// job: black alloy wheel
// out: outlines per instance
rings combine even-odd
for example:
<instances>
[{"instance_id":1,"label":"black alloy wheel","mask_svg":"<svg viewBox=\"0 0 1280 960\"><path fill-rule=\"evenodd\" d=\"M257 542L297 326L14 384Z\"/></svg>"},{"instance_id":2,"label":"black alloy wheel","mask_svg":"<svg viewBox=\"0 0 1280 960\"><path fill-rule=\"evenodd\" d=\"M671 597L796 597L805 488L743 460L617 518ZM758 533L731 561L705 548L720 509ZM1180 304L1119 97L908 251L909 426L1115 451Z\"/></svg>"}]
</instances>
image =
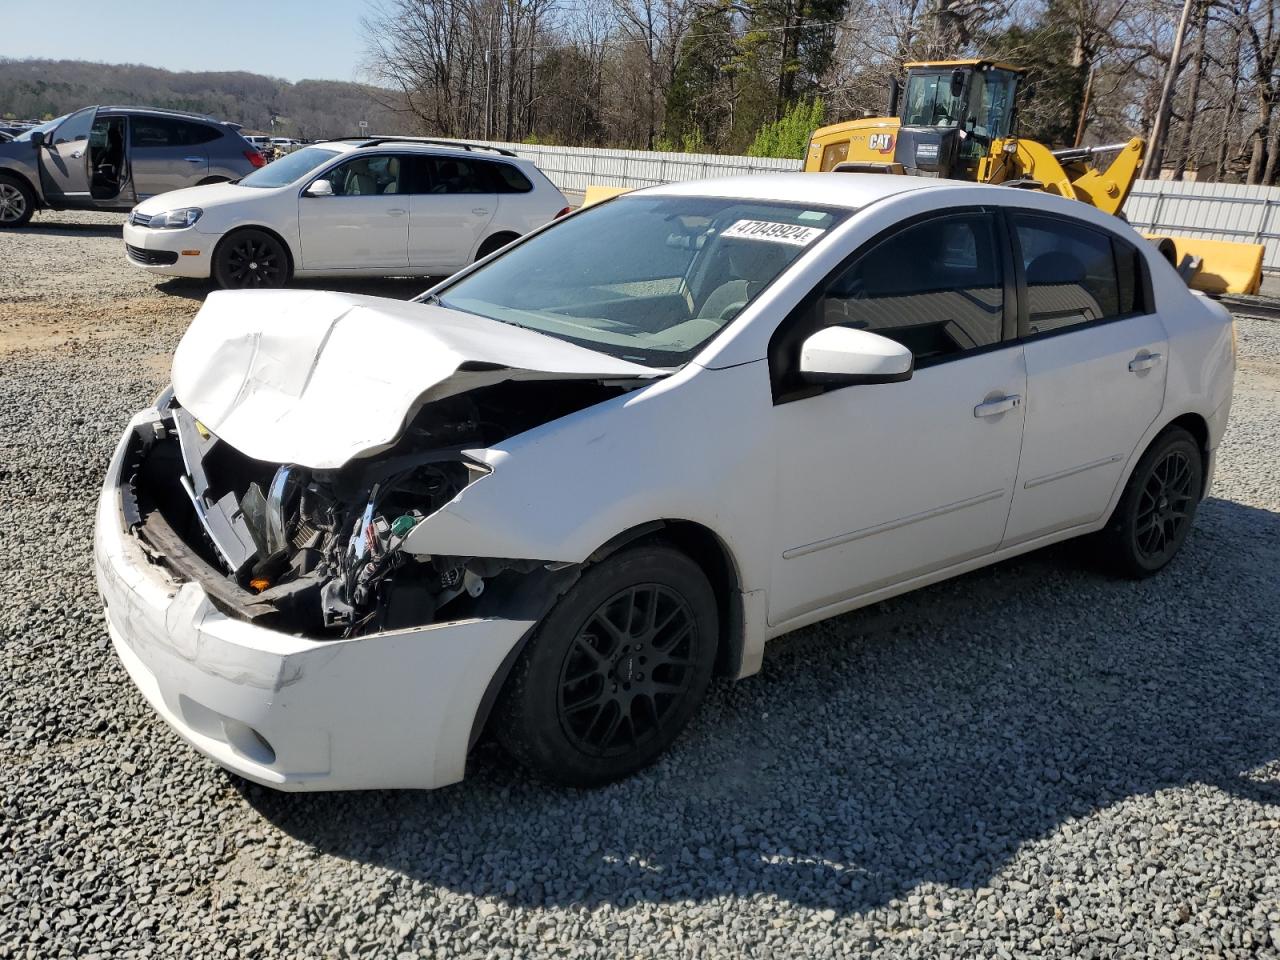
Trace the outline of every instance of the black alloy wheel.
<instances>
[{"instance_id":1,"label":"black alloy wheel","mask_svg":"<svg viewBox=\"0 0 1280 960\"><path fill-rule=\"evenodd\" d=\"M1184 450L1174 449L1167 452L1153 467L1140 494L1134 532L1136 551L1149 563L1162 565L1170 559L1183 539L1193 511L1192 504L1196 494L1191 485L1193 472L1190 459Z\"/></svg>"},{"instance_id":2,"label":"black alloy wheel","mask_svg":"<svg viewBox=\"0 0 1280 960\"><path fill-rule=\"evenodd\" d=\"M230 289L261 289L282 287L288 279L289 269L288 257L281 243L269 234L256 230L243 230L229 236L219 246L214 257L214 274L219 286Z\"/></svg>"},{"instance_id":3,"label":"black alloy wheel","mask_svg":"<svg viewBox=\"0 0 1280 960\"><path fill-rule=\"evenodd\" d=\"M1108 525L1100 536L1105 558L1122 576L1144 578L1157 572L1170 562L1184 543L1191 529L1203 488L1203 460L1199 444L1187 431L1173 426L1155 439L1137 464Z\"/></svg>"},{"instance_id":4,"label":"black alloy wheel","mask_svg":"<svg viewBox=\"0 0 1280 960\"><path fill-rule=\"evenodd\" d=\"M490 720L494 735L517 761L544 780L571 786L595 786L626 777L652 763L674 741L701 703L712 676L719 639L719 616L715 593L703 571L689 556L662 542L649 541L624 549L591 566L545 616L511 668Z\"/></svg>"},{"instance_id":5,"label":"black alloy wheel","mask_svg":"<svg viewBox=\"0 0 1280 960\"><path fill-rule=\"evenodd\" d=\"M622 590L599 606L576 635L561 668L557 709L560 724L570 742L585 754L607 757L645 748L660 735L682 698L689 694L697 673L697 645L702 642L692 610L682 596L658 583L646 583Z\"/></svg>"}]
</instances>

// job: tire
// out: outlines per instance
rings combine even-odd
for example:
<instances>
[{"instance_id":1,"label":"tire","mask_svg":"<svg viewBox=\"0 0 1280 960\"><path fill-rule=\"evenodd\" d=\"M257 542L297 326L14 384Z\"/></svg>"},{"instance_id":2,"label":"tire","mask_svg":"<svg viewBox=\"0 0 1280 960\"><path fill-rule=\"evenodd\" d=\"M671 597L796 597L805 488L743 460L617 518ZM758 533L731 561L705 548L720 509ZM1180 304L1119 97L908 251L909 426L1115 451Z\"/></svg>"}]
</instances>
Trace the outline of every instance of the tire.
<instances>
[{"instance_id":1,"label":"tire","mask_svg":"<svg viewBox=\"0 0 1280 960\"><path fill-rule=\"evenodd\" d=\"M630 775L653 763L679 735L703 699L712 674L719 634L716 598L707 577L688 556L667 546L652 543L627 549L589 568L537 627L533 637L517 659L495 707L493 732L510 755L537 777L560 785L595 787Z\"/></svg>"},{"instance_id":2,"label":"tire","mask_svg":"<svg viewBox=\"0 0 1280 960\"><path fill-rule=\"evenodd\" d=\"M213 277L220 287L228 289L266 289L283 287L289 278L290 266L288 254L284 246L276 237L262 230L244 229L230 234L219 243L213 258Z\"/></svg>"},{"instance_id":3,"label":"tire","mask_svg":"<svg viewBox=\"0 0 1280 960\"><path fill-rule=\"evenodd\" d=\"M1174 426L1159 435L1139 460L1110 521L1100 537L1105 560L1116 574L1135 579L1149 577L1165 567L1179 551L1191 528L1201 495L1204 469L1200 447L1190 433Z\"/></svg>"},{"instance_id":4,"label":"tire","mask_svg":"<svg viewBox=\"0 0 1280 960\"><path fill-rule=\"evenodd\" d=\"M25 180L15 177L0 175L0 229L21 227L29 222L35 209L37 201L34 192Z\"/></svg>"},{"instance_id":5,"label":"tire","mask_svg":"<svg viewBox=\"0 0 1280 960\"><path fill-rule=\"evenodd\" d=\"M477 252L476 261L482 260L490 254L504 246L519 238L517 234L509 233L501 233L490 237L483 241Z\"/></svg>"}]
</instances>

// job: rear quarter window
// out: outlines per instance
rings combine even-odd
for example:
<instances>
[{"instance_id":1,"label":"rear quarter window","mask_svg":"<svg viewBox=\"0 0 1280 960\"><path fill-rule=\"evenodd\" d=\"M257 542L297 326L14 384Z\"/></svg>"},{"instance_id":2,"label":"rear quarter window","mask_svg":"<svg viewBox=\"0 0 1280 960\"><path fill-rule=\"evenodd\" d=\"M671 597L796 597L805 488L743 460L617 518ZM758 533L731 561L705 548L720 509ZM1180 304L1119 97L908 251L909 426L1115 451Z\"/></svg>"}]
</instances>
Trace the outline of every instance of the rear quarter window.
<instances>
[{"instance_id":1,"label":"rear quarter window","mask_svg":"<svg viewBox=\"0 0 1280 960\"><path fill-rule=\"evenodd\" d=\"M489 168L497 193L523 193L532 191L532 184L525 174L512 164L504 163L488 163L484 165Z\"/></svg>"}]
</instances>

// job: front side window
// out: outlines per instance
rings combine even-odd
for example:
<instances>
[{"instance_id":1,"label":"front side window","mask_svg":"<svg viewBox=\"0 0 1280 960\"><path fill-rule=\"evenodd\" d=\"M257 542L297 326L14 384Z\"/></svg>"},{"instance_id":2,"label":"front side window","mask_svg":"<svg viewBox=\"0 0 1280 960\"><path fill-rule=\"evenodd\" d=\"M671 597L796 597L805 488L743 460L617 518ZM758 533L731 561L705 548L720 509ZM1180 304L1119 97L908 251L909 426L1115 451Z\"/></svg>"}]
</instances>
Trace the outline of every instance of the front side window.
<instances>
[{"instance_id":1,"label":"front side window","mask_svg":"<svg viewBox=\"0 0 1280 960\"><path fill-rule=\"evenodd\" d=\"M526 240L484 267L446 287L438 296L442 305L533 330L641 364L669 368L686 362L763 290L848 215L848 211L741 199L636 196L620 198L579 213Z\"/></svg>"},{"instance_id":2,"label":"front side window","mask_svg":"<svg viewBox=\"0 0 1280 960\"><path fill-rule=\"evenodd\" d=\"M328 171L317 179L329 181L335 196L368 196L400 193L402 163L399 157L392 155L361 155Z\"/></svg>"},{"instance_id":3,"label":"front side window","mask_svg":"<svg viewBox=\"0 0 1280 960\"><path fill-rule=\"evenodd\" d=\"M239 185L260 188L272 188L284 186L300 179L339 155L339 151L317 147L307 147L280 158L251 173L239 181Z\"/></svg>"},{"instance_id":4,"label":"front side window","mask_svg":"<svg viewBox=\"0 0 1280 960\"><path fill-rule=\"evenodd\" d=\"M994 217L981 211L932 219L910 226L876 244L833 280L818 304L817 326L843 325L875 332L911 349L920 367L975 349L1001 342L1004 306L1002 265Z\"/></svg>"},{"instance_id":5,"label":"front side window","mask_svg":"<svg viewBox=\"0 0 1280 960\"><path fill-rule=\"evenodd\" d=\"M1015 213L1013 219L1023 264L1028 303L1028 325L1024 335L1044 333L1116 317L1134 311L1135 292L1132 280L1123 296L1110 234L1068 220Z\"/></svg>"},{"instance_id":6,"label":"front side window","mask_svg":"<svg viewBox=\"0 0 1280 960\"><path fill-rule=\"evenodd\" d=\"M59 123L52 135L52 143L56 145L88 140L95 116L95 110L91 108L68 116L63 122Z\"/></svg>"}]
</instances>

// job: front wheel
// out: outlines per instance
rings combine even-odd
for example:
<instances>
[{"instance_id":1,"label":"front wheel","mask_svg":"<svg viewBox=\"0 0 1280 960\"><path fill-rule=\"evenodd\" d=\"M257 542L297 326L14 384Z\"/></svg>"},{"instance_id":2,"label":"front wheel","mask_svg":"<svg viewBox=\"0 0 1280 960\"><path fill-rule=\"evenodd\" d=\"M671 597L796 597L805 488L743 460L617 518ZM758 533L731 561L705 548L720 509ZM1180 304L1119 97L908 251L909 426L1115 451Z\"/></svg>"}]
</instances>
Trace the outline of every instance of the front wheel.
<instances>
[{"instance_id":1,"label":"front wheel","mask_svg":"<svg viewBox=\"0 0 1280 960\"><path fill-rule=\"evenodd\" d=\"M30 220L36 205L36 199L34 193L28 184L14 177L0 177L0 228L14 228L23 226Z\"/></svg>"},{"instance_id":2,"label":"front wheel","mask_svg":"<svg viewBox=\"0 0 1280 960\"><path fill-rule=\"evenodd\" d=\"M288 256L282 243L272 235L260 230L246 229L229 235L218 246L213 257L213 275L219 286L229 289L262 289L283 287L289 276Z\"/></svg>"},{"instance_id":3,"label":"front wheel","mask_svg":"<svg viewBox=\"0 0 1280 960\"><path fill-rule=\"evenodd\" d=\"M1203 467L1199 445L1187 431L1176 427L1166 431L1155 440L1139 461L1101 539L1107 559L1119 574L1137 579L1151 576L1169 563L1181 547L1190 531L1202 490Z\"/></svg>"},{"instance_id":4,"label":"front wheel","mask_svg":"<svg viewBox=\"0 0 1280 960\"><path fill-rule=\"evenodd\" d=\"M704 573L689 557L670 547L652 544L629 548L588 569L545 618L511 670L495 712L495 735L515 759L544 780L572 786L595 786L625 777L652 763L678 736L700 704L711 678L718 639L718 615L714 592Z\"/></svg>"}]
</instances>

